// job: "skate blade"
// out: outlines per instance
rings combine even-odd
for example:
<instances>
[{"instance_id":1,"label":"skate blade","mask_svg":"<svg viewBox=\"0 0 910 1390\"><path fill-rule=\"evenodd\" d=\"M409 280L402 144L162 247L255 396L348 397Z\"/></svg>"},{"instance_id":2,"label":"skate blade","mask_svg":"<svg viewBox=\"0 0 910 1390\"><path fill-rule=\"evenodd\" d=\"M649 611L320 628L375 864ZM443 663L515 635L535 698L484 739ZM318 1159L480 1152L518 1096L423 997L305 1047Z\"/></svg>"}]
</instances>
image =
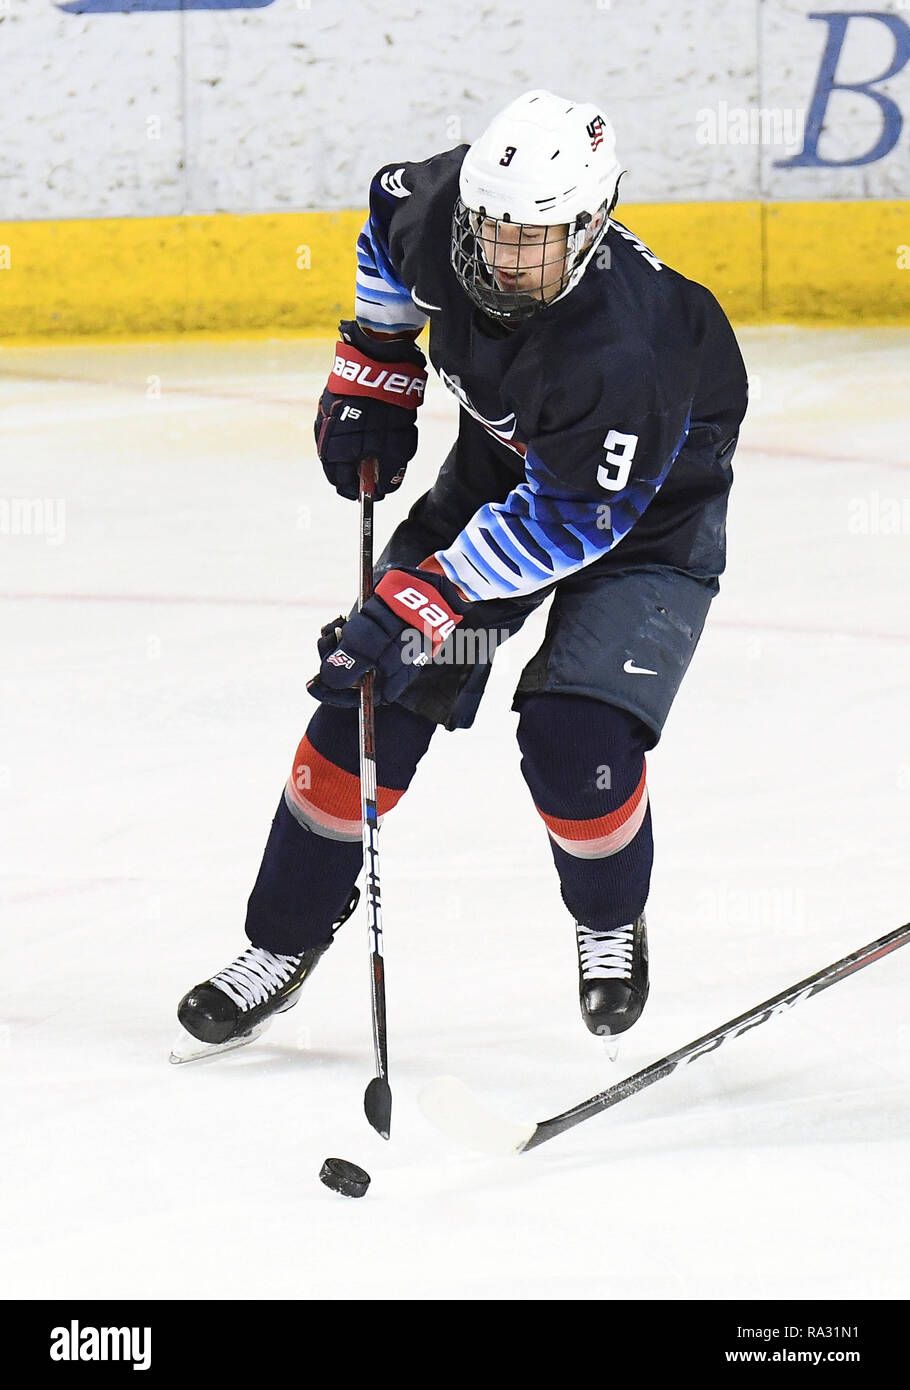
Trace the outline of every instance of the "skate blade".
<instances>
[{"instance_id":1,"label":"skate blade","mask_svg":"<svg viewBox=\"0 0 910 1390\"><path fill-rule=\"evenodd\" d=\"M262 1021L247 1033L220 1044L207 1044L195 1038L185 1030L181 1030L170 1051L169 1060L171 1064L178 1065L213 1058L246 1045L258 1038L269 1026L271 1018Z\"/></svg>"}]
</instances>

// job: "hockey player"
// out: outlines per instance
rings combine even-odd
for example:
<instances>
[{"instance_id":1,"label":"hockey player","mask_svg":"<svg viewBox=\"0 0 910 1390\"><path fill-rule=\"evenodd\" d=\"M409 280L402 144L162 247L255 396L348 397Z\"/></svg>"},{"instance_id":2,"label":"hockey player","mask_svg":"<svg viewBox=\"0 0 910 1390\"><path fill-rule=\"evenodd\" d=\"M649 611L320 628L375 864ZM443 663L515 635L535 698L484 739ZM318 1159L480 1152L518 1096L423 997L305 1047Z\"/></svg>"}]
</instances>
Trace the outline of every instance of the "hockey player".
<instances>
[{"instance_id":1,"label":"hockey player","mask_svg":"<svg viewBox=\"0 0 910 1390\"><path fill-rule=\"evenodd\" d=\"M289 1007L356 901L355 881L362 866L358 749L358 684L367 670L375 671L379 813L388 813L406 791L435 730L470 727L489 674L496 638L514 633L541 602L553 596L544 642L521 674L515 694L521 769L549 840L565 903L575 922L582 1017L592 1033L619 1034L638 1020L649 993L645 908L654 853L644 754L656 744L701 632L725 562L725 518L733 453L747 401L746 374L730 324L710 292L668 268L613 216L621 174L611 124L599 108L536 90L510 103L476 142L416 163L390 162L372 180L369 218L359 239L355 319L344 322L314 431L324 474L344 498L357 498L360 460L378 460L377 499L399 488L415 449L426 362L414 341L428 322L431 364L460 404L458 435L432 487L417 501L374 567L375 589L360 612L327 624L318 642L321 668L308 687L320 703L297 750L247 909L248 950L181 1000L178 1018L203 1044L238 1044L276 1011ZM438 659L415 661L423 641Z\"/></svg>"}]
</instances>

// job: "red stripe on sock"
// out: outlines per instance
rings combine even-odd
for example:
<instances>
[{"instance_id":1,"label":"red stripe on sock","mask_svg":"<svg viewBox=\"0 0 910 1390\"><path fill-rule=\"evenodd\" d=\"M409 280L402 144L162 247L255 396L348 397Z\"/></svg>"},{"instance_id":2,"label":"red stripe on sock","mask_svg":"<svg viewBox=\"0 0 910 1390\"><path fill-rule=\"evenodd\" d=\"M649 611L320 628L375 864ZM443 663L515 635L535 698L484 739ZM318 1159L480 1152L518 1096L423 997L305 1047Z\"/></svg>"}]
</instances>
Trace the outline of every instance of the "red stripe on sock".
<instances>
[{"instance_id":1,"label":"red stripe on sock","mask_svg":"<svg viewBox=\"0 0 910 1390\"><path fill-rule=\"evenodd\" d=\"M587 819L574 819L552 816L537 808L550 833L561 840L582 842L601 839L612 835L631 819L638 809L646 790L646 766L643 758L643 767L640 780L630 797L617 809L603 816Z\"/></svg>"},{"instance_id":2,"label":"red stripe on sock","mask_svg":"<svg viewBox=\"0 0 910 1390\"><path fill-rule=\"evenodd\" d=\"M353 822L359 825L361 818L360 777L349 773L323 756L304 735L297 749L288 788L291 795L305 804L310 813L316 812L325 816L328 823ZM394 789L378 785L377 790L377 812L381 816L394 807L404 794L404 789Z\"/></svg>"}]
</instances>

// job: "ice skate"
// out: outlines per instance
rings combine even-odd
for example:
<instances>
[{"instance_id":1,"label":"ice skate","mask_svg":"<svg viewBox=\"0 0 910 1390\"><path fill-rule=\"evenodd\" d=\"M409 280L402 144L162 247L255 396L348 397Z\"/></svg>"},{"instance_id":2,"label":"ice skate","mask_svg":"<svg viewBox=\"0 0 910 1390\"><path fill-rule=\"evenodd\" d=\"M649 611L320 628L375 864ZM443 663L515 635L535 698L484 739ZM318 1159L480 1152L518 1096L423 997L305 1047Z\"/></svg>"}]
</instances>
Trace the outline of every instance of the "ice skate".
<instances>
[{"instance_id":1,"label":"ice skate","mask_svg":"<svg viewBox=\"0 0 910 1390\"><path fill-rule=\"evenodd\" d=\"M626 1031L637 1021L643 1010L649 993L647 935L645 916L643 912L634 922L609 931L599 932L577 923L576 930L579 961L579 996L582 1016L588 1029L594 1034L609 1037Z\"/></svg>"},{"instance_id":2,"label":"ice skate","mask_svg":"<svg viewBox=\"0 0 910 1390\"><path fill-rule=\"evenodd\" d=\"M176 1064L218 1055L251 1042L265 1031L274 1016L291 1008L298 1002L301 988L331 943L331 939L298 955L279 954L251 945L227 967L189 991L180 1002L177 1013L182 1030L171 1051L169 1060ZM356 908L360 895L356 887L344 911L333 927L333 932L347 920Z\"/></svg>"}]
</instances>

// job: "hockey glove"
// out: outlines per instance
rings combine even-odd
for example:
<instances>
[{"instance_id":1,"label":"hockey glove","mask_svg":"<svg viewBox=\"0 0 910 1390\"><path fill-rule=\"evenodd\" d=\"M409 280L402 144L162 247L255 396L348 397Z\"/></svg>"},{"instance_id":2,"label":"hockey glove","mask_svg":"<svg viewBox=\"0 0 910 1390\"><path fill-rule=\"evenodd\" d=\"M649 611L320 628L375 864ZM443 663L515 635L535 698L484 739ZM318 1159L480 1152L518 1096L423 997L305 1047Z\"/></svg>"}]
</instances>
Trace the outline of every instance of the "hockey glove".
<instances>
[{"instance_id":1,"label":"hockey glove","mask_svg":"<svg viewBox=\"0 0 910 1390\"><path fill-rule=\"evenodd\" d=\"M395 702L463 618L468 603L444 576L416 569L393 569L384 574L362 609L346 621L340 617L322 629L318 647L322 662L319 674L308 683L309 692L318 700L345 708L359 705L359 684L368 670L375 670L374 697L376 704Z\"/></svg>"},{"instance_id":2,"label":"hockey glove","mask_svg":"<svg viewBox=\"0 0 910 1390\"><path fill-rule=\"evenodd\" d=\"M336 345L333 369L319 404L314 429L317 451L326 476L340 495L355 501L359 495L358 468L363 458L374 457L378 464L375 497L377 501L400 486L417 446L416 411L422 401L427 377L425 356L410 339L386 340L370 338L355 321L340 323L341 338Z\"/></svg>"}]
</instances>

